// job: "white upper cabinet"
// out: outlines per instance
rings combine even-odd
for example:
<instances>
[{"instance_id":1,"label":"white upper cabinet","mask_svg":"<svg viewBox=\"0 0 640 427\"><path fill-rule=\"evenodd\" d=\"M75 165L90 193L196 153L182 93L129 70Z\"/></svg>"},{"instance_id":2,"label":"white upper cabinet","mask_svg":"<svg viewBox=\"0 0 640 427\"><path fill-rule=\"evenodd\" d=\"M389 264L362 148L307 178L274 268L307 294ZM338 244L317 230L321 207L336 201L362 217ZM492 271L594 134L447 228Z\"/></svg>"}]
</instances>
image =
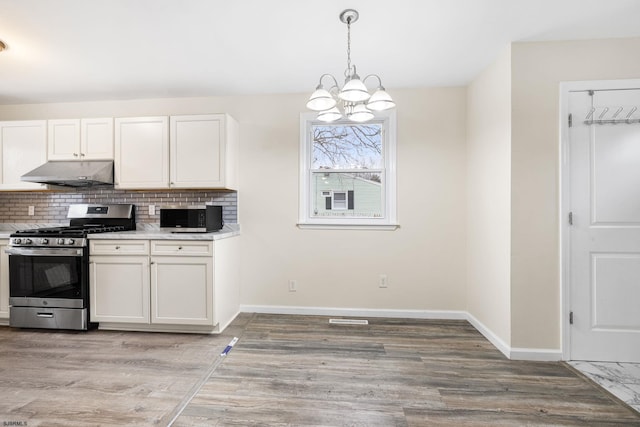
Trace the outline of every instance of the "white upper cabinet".
<instances>
[{"instance_id":1,"label":"white upper cabinet","mask_svg":"<svg viewBox=\"0 0 640 427\"><path fill-rule=\"evenodd\" d=\"M80 123L81 135L81 155L82 159L114 159L114 131L113 118L90 118L88 119L81 119Z\"/></svg>"},{"instance_id":2,"label":"white upper cabinet","mask_svg":"<svg viewBox=\"0 0 640 427\"><path fill-rule=\"evenodd\" d=\"M234 119L225 114L213 114L209 115L170 116L170 188L220 188L237 189L237 168L235 167L237 152L238 126Z\"/></svg>"},{"instance_id":3,"label":"white upper cabinet","mask_svg":"<svg viewBox=\"0 0 640 427\"><path fill-rule=\"evenodd\" d=\"M165 116L147 117L115 118L115 155L114 159L115 187L121 189L156 189L169 187L169 119Z\"/></svg>"},{"instance_id":4,"label":"white upper cabinet","mask_svg":"<svg viewBox=\"0 0 640 427\"><path fill-rule=\"evenodd\" d=\"M33 120L31 121L16 121L0 122L0 190L32 190L45 189L46 185L24 182L19 178L26 173L45 163L47 159L47 122L43 120Z\"/></svg>"},{"instance_id":5,"label":"white upper cabinet","mask_svg":"<svg viewBox=\"0 0 640 427\"><path fill-rule=\"evenodd\" d=\"M80 160L80 121L75 119L68 120L48 120L48 154L47 156L49 160L62 160L71 159Z\"/></svg>"},{"instance_id":6,"label":"white upper cabinet","mask_svg":"<svg viewBox=\"0 0 640 427\"><path fill-rule=\"evenodd\" d=\"M213 114L209 115L191 115L163 117L119 118L115 119L115 187L122 189L156 189L179 188L200 189L213 188L237 189L237 166L238 126L236 120L225 114Z\"/></svg>"},{"instance_id":7,"label":"white upper cabinet","mask_svg":"<svg viewBox=\"0 0 640 427\"><path fill-rule=\"evenodd\" d=\"M114 153L113 118L93 118L89 119L74 119L48 120L48 160L106 160L113 159Z\"/></svg>"}]
</instances>

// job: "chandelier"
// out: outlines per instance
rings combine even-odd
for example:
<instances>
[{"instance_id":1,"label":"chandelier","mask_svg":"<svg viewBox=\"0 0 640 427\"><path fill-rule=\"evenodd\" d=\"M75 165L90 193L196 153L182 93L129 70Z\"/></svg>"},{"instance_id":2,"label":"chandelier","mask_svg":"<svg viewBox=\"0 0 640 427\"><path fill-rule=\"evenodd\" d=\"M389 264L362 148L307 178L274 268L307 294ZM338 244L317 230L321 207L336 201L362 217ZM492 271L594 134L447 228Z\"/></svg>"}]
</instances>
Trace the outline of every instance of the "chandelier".
<instances>
[{"instance_id":1,"label":"chandelier","mask_svg":"<svg viewBox=\"0 0 640 427\"><path fill-rule=\"evenodd\" d=\"M356 22L360 16L355 9L346 9L339 15L340 21L347 25L347 67L344 73L345 77L345 84L340 88L336 78L330 74L323 74L320 78L318 85L310 97L306 105L309 109L318 112L318 120L325 122L331 122L345 117L353 122L366 122L374 117L374 111L381 111L394 108L395 104L383 86L379 76L375 74L368 75L362 80L356 72L356 66L351 64L351 24ZM368 79L378 79L376 88L371 95L365 84ZM327 90L323 84L323 80L329 80L331 85Z\"/></svg>"}]
</instances>

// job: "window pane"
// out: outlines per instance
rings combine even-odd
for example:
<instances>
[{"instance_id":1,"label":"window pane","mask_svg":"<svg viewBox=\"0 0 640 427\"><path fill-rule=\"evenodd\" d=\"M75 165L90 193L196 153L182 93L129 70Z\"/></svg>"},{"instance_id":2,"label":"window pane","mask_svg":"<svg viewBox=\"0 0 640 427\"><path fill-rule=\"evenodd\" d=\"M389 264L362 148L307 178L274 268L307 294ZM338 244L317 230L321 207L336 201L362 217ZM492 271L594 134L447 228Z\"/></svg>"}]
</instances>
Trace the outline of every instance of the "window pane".
<instances>
[{"instance_id":1,"label":"window pane","mask_svg":"<svg viewBox=\"0 0 640 427\"><path fill-rule=\"evenodd\" d=\"M384 214L383 210L382 171L376 171L357 173L333 172L324 171L320 172L312 172L311 177L312 183L311 187L312 217L321 218L339 217L344 218L382 218Z\"/></svg>"},{"instance_id":2,"label":"window pane","mask_svg":"<svg viewBox=\"0 0 640 427\"><path fill-rule=\"evenodd\" d=\"M347 193L343 192L334 192L333 195L333 209L347 209Z\"/></svg>"},{"instance_id":3,"label":"window pane","mask_svg":"<svg viewBox=\"0 0 640 427\"><path fill-rule=\"evenodd\" d=\"M352 125L340 124L316 125L312 126L313 139L312 144L312 169L379 169L383 168L382 147L382 124L378 123Z\"/></svg>"}]
</instances>

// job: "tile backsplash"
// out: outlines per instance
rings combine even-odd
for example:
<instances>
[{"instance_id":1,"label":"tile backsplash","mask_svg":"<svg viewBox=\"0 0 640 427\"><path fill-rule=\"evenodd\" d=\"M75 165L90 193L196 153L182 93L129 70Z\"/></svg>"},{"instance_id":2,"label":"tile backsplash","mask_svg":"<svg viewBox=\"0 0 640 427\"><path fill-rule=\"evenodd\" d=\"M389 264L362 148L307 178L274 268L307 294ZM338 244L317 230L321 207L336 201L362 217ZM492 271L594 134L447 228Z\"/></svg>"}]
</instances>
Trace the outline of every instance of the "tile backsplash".
<instances>
[{"instance_id":1,"label":"tile backsplash","mask_svg":"<svg viewBox=\"0 0 640 427\"><path fill-rule=\"evenodd\" d=\"M203 205L207 203L223 206L223 219L225 223L237 223L237 191L193 190L136 191L128 190L105 189L84 189L51 191L15 192L0 192L0 223L64 223L68 221L66 217L69 204L81 203L128 203L136 205L136 217L138 223L152 224L159 223L159 211L162 206L171 205ZM156 215L149 215L149 205L156 205ZM30 206L34 206L34 215L28 215Z\"/></svg>"}]
</instances>

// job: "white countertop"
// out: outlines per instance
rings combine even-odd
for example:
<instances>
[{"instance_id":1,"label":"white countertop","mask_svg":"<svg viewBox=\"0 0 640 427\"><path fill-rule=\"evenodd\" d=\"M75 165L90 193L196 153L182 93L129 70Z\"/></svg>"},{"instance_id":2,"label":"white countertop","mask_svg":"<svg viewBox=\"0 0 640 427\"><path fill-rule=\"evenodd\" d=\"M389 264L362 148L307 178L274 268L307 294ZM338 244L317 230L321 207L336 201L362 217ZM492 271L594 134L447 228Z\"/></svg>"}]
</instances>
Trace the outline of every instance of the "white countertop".
<instances>
[{"instance_id":1,"label":"white countertop","mask_svg":"<svg viewBox=\"0 0 640 427\"><path fill-rule=\"evenodd\" d=\"M222 230L216 232L204 233L175 233L169 232L155 228L141 229L130 231L101 233L87 235L89 239L104 240L125 239L162 240L201 240L199 241L218 240L236 236L240 234L240 228L238 224L225 224Z\"/></svg>"},{"instance_id":2,"label":"white countertop","mask_svg":"<svg viewBox=\"0 0 640 427\"><path fill-rule=\"evenodd\" d=\"M222 230L217 232L205 233L173 233L159 230L159 228L153 226L133 231L89 234L88 238L93 239L130 239L183 240L218 240L235 236L240 235L240 226L237 224L225 224ZM38 226L47 226L50 224L31 224L27 225L23 224L18 225L8 224L2 224L0 227L0 239L9 239L10 235L17 230L28 228L38 228Z\"/></svg>"}]
</instances>

